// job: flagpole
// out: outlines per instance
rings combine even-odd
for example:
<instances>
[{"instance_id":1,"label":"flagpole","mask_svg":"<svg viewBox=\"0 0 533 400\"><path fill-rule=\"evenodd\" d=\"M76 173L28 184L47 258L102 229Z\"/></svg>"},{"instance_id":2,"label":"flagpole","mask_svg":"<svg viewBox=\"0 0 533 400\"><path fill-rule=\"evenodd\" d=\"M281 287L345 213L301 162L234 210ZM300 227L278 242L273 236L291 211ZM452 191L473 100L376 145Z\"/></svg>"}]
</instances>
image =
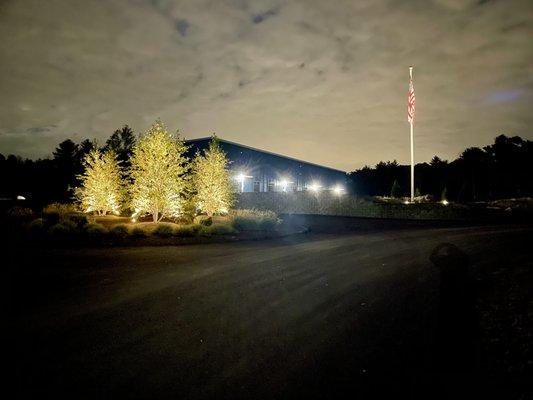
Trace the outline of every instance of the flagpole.
<instances>
[{"instance_id":1,"label":"flagpole","mask_svg":"<svg viewBox=\"0 0 533 400\"><path fill-rule=\"evenodd\" d=\"M410 192L411 196L411 202L414 202L414 145L413 120L411 120L410 123L410 159L411 163L410 168L410 184L411 188ZM410 80L412 81L412 76L413 66L409 67Z\"/></svg>"}]
</instances>

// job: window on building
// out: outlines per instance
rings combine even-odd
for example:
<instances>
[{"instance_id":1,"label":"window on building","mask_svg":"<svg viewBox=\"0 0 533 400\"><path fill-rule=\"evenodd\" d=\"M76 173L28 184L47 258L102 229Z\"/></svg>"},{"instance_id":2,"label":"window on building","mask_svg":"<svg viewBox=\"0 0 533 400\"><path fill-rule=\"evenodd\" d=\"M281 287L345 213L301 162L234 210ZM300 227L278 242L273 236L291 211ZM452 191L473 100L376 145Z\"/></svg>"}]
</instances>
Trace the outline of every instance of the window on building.
<instances>
[{"instance_id":1,"label":"window on building","mask_svg":"<svg viewBox=\"0 0 533 400\"><path fill-rule=\"evenodd\" d=\"M253 184L253 191L256 192L260 192L260 182L258 181L254 181Z\"/></svg>"}]
</instances>

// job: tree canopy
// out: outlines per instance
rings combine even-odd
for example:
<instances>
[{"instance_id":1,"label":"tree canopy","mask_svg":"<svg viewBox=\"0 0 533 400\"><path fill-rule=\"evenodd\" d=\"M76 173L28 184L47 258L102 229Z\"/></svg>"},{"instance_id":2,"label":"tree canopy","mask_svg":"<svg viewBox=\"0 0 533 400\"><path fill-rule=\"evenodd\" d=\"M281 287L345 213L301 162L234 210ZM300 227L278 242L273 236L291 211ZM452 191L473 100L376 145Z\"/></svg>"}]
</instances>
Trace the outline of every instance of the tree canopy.
<instances>
[{"instance_id":1,"label":"tree canopy","mask_svg":"<svg viewBox=\"0 0 533 400\"><path fill-rule=\"evenodd\" d=\"M193 163L193 185L195 194L194 197L197 208L210 216L226 212L230 209L234 202L234 194L235 188L231 181L230 174L228 168L229 162L224 151L220 147L217 139L214 135L209 144L209 148L205 150L203 154L197 154Z\"/></svg>"},{"instance_id":2,"label":"tree canopy","mask_svg":"<svg viewBox=\"0 0 533 400\"><path fill-rule=\"evenodd\" d=\"M80 177L81 185L76 191L76 196L85 212L97 212L100 216L109 213L119 214L123 200L123 189L122 178L117 158L114 152L110 150L103 153L98 149L94 147L84 158L84 163L85 171Z\"/></svg>"},{"instance_id":3,"label":"tree canopy","mask_svg":"<svg viewBox=\"0 0 533 400\"><path fill-rule=\"evenodd\" d=\"M132 184L130 189L131 201L131 206L134 211L134 215L151 214L155 223L166 217L179 217L183 211L185 192L187 188L187 178L185 174L188 170L188 160L185 154L187 147L178 134L174 135L168 132L162 122L157 121L150 129L141 136L133 151L131 162L131 174Z\"/></svg>"},{"instance_id":4,"label":"tree canopy","mask_svg":"<svg viewBox=\"0 0 533 400\"><path fill-rule=\"evenodd\" d=\"M438 199L445 197L455 201L476 201L515 197L533 196L533 190L533 141L525 140L517 136L512 137L501 135L496 137L493 144L481 148L473 147L465 149L458 158L450 162L443 160L436 156L428 163L420 163L415 166L415 187L423 194L429 194ZM349 173L352 187L352 191L360 195L389 195L393 182L397 180L405 196L409 187L409 166L394 162L380 162L373 168L367 166Z\"/></svg>"}]
</instances>

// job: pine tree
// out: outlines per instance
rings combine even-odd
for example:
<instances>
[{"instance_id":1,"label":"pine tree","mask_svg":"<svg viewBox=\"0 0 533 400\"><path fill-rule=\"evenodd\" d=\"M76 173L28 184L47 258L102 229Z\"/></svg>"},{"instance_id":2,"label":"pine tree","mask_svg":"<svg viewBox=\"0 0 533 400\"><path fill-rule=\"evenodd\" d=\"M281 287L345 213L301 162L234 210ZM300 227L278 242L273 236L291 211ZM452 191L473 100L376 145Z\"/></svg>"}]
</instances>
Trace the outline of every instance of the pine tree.
<instances>
[{"instance_id":1,"label":"pine tree","mask_svg":"<svg viewBox=\"0 0 533 400\"><path fill-rule=\"evenodd\" d=\"M80 202L85 212L97 212L100 216L109 213L119 214L123 197L123 184L118 161L114 152L110 151L103 153L95 147L94 149L84 156L84 165L85 171L79 178L82 186L76 189L76 196Z\"/></svg>"},{"instance_id":2,"label":"pine tree","mask_svg":"<svg viewBox=\"0 0 533 400\"><path fill-rule=\"evenodd\" d=\"M121 129L117 129L106 142L103 150L110 150L114 151L117 155L118 160L120 161L122 166L127 169L130 165L130 159L132 155L135 144L135 138L133 130L127 125L124 125Z\"/></svg>"},{"instance_id":3,"label":"pine tree","mask_svg":"<svg viewBox=\"0 0 533 400\"><path fill-rule=\"evenodd\" d=\"M396 198L402 197L401 196L401 188L397 180L394 180L391 190L391 197Z\"/></svg>"},{"instance_id":4,"label":"pine tree","mask_svg":"<svg viewBox=\"0 0 533 400\"><path fill-rule=\"evenodd\" d=\"M224 151L220 147L215 135L209 143L209 148L202 154L197 154L193 163L193 185L195 193L194 199L198 209L210 216L221 213L227 212L234 203L234 196L235 188L231 181L231 179L228 169L229 162Z\"/></svg>"},{"instance_id":5,"label":"pine tree","mask_svg":"<svg viewBox=\"0 0 533 400\"><path fill-rule=\"evenodd\" d=\"M133 183L130 188L131 202L132 207L135 211L134 216L145 214L151 214L155 223L166 217L173 218L180 216L183 211L184 199L187 183L188 159L184 156L188 146L177 135L171 135L161 121L156 121L146 133L141 136L133 151L130 174Z\"/></svg>"}]
</instances>

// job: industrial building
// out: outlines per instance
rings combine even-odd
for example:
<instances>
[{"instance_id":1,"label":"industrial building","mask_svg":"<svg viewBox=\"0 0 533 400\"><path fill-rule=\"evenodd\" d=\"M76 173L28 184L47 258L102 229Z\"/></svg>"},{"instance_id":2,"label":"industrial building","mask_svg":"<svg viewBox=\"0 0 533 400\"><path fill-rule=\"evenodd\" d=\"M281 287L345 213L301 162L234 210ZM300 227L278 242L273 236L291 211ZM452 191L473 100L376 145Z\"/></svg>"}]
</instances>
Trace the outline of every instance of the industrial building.
<instances>
[{"instance_id":1,"label":"industrial building","mask_svg":"<svg viewBox=\"0 0 533 400\"><path fill-rule=\"evenodd\" d=\"M310 190L315 192L322 191L332 191L337 194L345 193L347 176L345 171L339 170L286 156L266 151L218 138L220 147L225 151L230 162L230 168L239 192L286 192ZM189 153L191 157L197 152L208 148L211 137L190 140L186 142L189 147Z\"/></svg>"}]
</instances>

